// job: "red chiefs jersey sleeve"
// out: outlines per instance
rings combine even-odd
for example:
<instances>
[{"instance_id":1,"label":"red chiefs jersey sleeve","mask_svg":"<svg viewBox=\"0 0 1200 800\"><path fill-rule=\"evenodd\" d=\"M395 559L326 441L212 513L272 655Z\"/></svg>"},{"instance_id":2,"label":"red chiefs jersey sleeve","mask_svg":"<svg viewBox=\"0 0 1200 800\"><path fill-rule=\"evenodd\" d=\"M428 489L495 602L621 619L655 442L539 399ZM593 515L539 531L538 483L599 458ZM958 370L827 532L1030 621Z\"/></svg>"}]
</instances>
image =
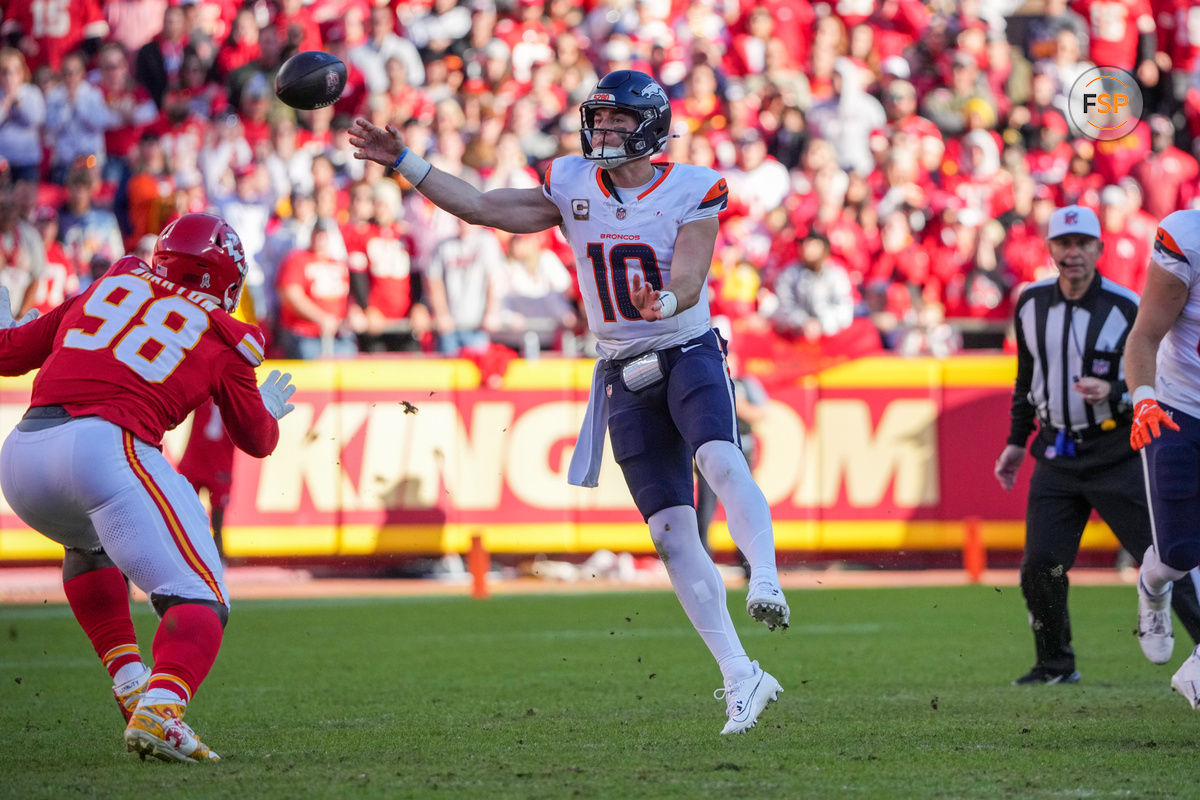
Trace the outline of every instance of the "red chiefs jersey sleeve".
<instances>
[{"instance_id":1,"label":"red chiefs jersey sleeve","mask_svg":"<svg viewBox=\"0 0 1200 800\"><path fill-rule=\"evenodd\" d=\"M262 333L229 317L211 298L159 278L141 260L126 256L83 293L47 315L25 326L0 332L0 373L19 374L41 368L34 381L31 405L63 405L73 416L96 415L120 426L149 443L160 447L163 433L181 423L193 409L213 396L228 420L231 438L251 455L262 457L272 450L278 438L278 424L263 405L255 381L254 367L262 361Z\"/></svg>"}]
</instances>

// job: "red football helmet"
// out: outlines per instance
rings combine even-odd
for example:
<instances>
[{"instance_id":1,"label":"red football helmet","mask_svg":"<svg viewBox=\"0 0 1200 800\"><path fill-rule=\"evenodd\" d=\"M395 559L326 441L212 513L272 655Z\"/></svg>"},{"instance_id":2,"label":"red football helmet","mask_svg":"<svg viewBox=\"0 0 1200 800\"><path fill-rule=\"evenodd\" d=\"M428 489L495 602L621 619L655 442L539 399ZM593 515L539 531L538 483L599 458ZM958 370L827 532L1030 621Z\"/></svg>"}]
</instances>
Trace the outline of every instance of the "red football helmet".
<instances>
[{"instance_id":1,"label":"red football helmet","mask_svg":"<svg viewBox=\"0 0 1200 800\"><path fill-rule=\"evenodd\" d=\"M158 275L182 286L208 294L218 300L226 311L232 312L237 306L248 267L241 241L232 227L220 217L204 213L188 213L168 224L159 235L152 256L152 266Z\"/></svg>"}]
</instances>

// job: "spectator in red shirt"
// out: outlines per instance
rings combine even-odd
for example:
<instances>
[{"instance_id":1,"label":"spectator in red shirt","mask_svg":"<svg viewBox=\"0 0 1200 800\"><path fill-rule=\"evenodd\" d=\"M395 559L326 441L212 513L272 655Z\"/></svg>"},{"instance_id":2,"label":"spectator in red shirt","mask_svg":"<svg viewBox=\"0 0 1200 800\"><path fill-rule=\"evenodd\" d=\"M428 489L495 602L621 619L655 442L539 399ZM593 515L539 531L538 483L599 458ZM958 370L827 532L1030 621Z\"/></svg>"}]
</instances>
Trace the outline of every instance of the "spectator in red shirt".
<instances>
[{"instance_id":1,"label":"spectator in red shirt","mask_svg":"<svg viewBox=\"0 0 1200 800\"><path fill-rule=\"evenodd\" d=\"M1094 64L1117 67L1133 73L1144 86L1157 84L1158 72L1153 60L1156 44L1156 27L1149 0L1071 0L1070 7L1088 20L1090 41L1089 58Z\"/></svg>"},{"instance_id":2,"label":"spectator in red shirt","mask_svg":"<svg viewBox=\"0 0 1200 800\"><path fill-rule=\"evenodd\" d=\"M365 77L357 65L351 61L347 42L345 25L340 21L336 21L326 27L325 40L326 51L342 60L346 67L347 73L346 83L340 96L333 106L334 113L356 116L365 111L368 94L368 90Z\"/></svg>"},{"instance_id":3,"label":"spectator in red shirt","mask_svg":"<svg viewBox=\"0 0 1200 800\"><path fill-rule=\"evenodd\" d=\"M1196 158L1173 145L1175 132L1173 123L1165 116L1156 115L1150 117L1151 143L1150 153L1131 167L1130 174L1141 186L1144 199L1142 207L1154 218L1161 219L1176 210L1187 207L1196 191L1196 180L1200 170Z\"/></svg>"},{"instance_id":4,"label":"spectator in red shirt","mask_svg":"<svg viewBox=\"0 0 1200 800\"><path fill-rule=\"evenodd\" d=\"M760 5L755 7L750 13L742 32L736 34L723 63L729 74L734 77L763 74L767 67L767 49L777 26L769 8Z\"/></svg>"},{"instance_id":5,"label":"spectator in red shirt","mask_svg":"<svg viewBox=\"0 0 1200 800\"><path fill-rule=\"evenodd\" d=\"M42 316L62 303L65 299L78 293L80 286L77 274L57 237L58 233L58 216L56 210L49 206L39 206L35 212L34 224L41 234L45 250L46 263L43 271L37 281L32 300L33 306Z\"/></svg>"},{"instance_id":6,"label":"spectator in red shirt","mask_svg":"<svg viewBox=\"0 0 1200 800\"><path fill-rule=\"evenodd\" d=\"M1117 185L1107 185L1100 194L1100 217L1102 228L1103 251L1097 262L1097 271L1104 276L1140 294L1144 286L1151 252L1151 244L1144 236L1133 233L1128 224L1128 198L1124 189Z\"/></svg>"},{"instance_id":7,"label":"spectator in red shirt","mask_svg":"<svg viewBox=\"0 0 1200 800\"><path fill-rule=\"evenodd\" d=\"M365 261L363 274L366 279L366 335L359 338L366 342L368 351L420 351L432 328L432 319L424 300L424 286L421 274L413 268L413 253L415 245L405 223L397 217L401 204L400 192L393 182L378 182L364 202L372 203L374 223L372 232L365 242Z\"/></svg>"},{"instance_id":8,"label":"spectator in red shirt","mask_svg":"<svg viewBox=\"0 0 1200 800\"><path fill-rule=\"evenodd\" d=\"M883 106L889 122L871 133L871 148L873 152L881 152L899 131L907 134L915 145L919 163L926 174L935 174L939 170L945 153L945 144L941 133L933 122L917 114L917 95L914 86L906 80L897 79L891 82L883 94Z\"/></svg>"},{"instance_id":9,"label":"spectator in red shirt","mask_svg":"<svg viewBox=\"0 0 1200 800\"><path fill-rule=\"evenodd\" d=\"M224 79L236 70L258 59L261 53L259 42L259 28L252 10L244 9L237 13L228 38L221 47L217 55L215 66L218 74Z\"/></svg>"},{"instance_id":10,"label":"spectator in red shirt","mask_svg":"<svg viewBox=\"0 0 1200 800\"><path fill-rule=\"evenodd\" d=\"M1067 140L1068 126L1064 117L1057 112L1050 111L1042 115L1042 120L1034 146L1027 152L1025 159L1028 170L1033 179L1040 184L1055 185L1061 183L1067 173L1073 151Z\"/></svg>"},{"instance_id":11,"label":"spectator in red shirt","mask_svg":"<svg viewBox=\"0 0 1200 800\"><path fill-rule=\"evenodd\" d=\"M1068 166L1068 171L1059 188L1060 198L1060 205L1071 205L1075 204L1093 207L1098 205L1100 188L1104 185L1103 178L1092 169L1092 161L1094 150L1092 141L1087 139L1078 139L1072 142L1073 154Z\"/></svg>"},{"instance_id":12,"label":"spectator in red shirt","mask_svg":"<svg viewBox=\"0 0 1200 800\"><path fill-rule=\"evenodd\" d=\"M17 48L24 54L32 70L45 65L57 72L65 54L87 43L90 51L110 32L102 10L102 4L97 0L62 0L54 4L24 0L12 0L4 10L4 20L0 30L5 36L17 36Z\"/></svg>"},{"instance_id":13,"label":"spectator in red shirt","mask_svg":"<svg viewBox=\"0 0 1200 800\"><path fill-rule=\"evenodd\" d=\"M881 0L865 22L874 32L874 40L875 50L880 60L892 56L901 55L922 36L929 24L930 14L927 8L918 0Z\"/></svg>"},{"instance_id":14,"label":"spectator in red shirt","mask_svg":"<svg viewBox=\"0 0 1200 800\"><path fill-rule=\"evenodd\" d=\"M1110 140L1098 140L1093 143L1094 151L1091 168L1107 183L1115 183L1130 173L1133 166L1144 159L1150 152L1151 137L1147 123L1143 121L1137 123L1132 132L1119 138Z\"/></svg>"},{"instance_id":15,"label":"spectator in red shirt","mask_svg":"<svg viewBox=\"0 0 1200 800\"><path fill-rule=\"evenodd\" d=\"M247 81L240 94L237 113L242 126L242 135L254 153L262 153L271 136L271 130L268 114L271 104L271 91L264 74L257 73Z\"/></svg>"},{"instance_id":16,"label":"spectator in red shirt","mask_svg":"<svg viewBox=\"0 0 1200 800\"><path fill-rule=\"evenodd\" d=\"M1041 279L1054 274L1054 267L1050 258L1046 234L1050 217L1056 207L1055 195L1047 185L1033 185L1031 197L1025 199L1031 179L1015 181L1016 193L1015 220L1009 229L1001 248L1001 259L1014 283L1014 290L1018 290L1023 284Z\"/></svg>"},{"instance_id":17,"label":"spectator in red shirt","mask_svg":"<svg viewBox=\"0 0 1200 800\"><path fill-rule=\"evenodd\" d=\"M373 96L379 100L378 115L390 123L398 126L410 119L416 119L427 122L432 120L435 108L434 104L421 87L410 82L408 72L403 59L394 55L386 61L385 66L389 83L386 93Z\"/></svg>"},{"instance_id":18,"label":"spectator in red shirt","mask_svg":"<svg viewBox=\"0 0 1200 800\"><path fill-rule=\"evenodd\" d=\"M309 360L325 357L352 357L358 352L354 332L365 327L361 308L350 303L349 263L332 255L329 236L338 232L333 220L321 219L314 225L308 250L295 250L284 260L277 277L277 288L281 306L280 325L286 357Z\"/></svg>"},{"instance_id":19,"label":"spectator in red shirt","mask_svg":"<svg viewBox=\"0 0 1200 800\"><path fill-rule=\"evenodd\" d=\"M320 26L314 16L313 6L308 6L301 0L279 0L279 11L274 20L274 26L279 33L281 41L286 42L285 46L293 46L297 52L317 50L323 50Z\"/></svg>"}]
</instances>

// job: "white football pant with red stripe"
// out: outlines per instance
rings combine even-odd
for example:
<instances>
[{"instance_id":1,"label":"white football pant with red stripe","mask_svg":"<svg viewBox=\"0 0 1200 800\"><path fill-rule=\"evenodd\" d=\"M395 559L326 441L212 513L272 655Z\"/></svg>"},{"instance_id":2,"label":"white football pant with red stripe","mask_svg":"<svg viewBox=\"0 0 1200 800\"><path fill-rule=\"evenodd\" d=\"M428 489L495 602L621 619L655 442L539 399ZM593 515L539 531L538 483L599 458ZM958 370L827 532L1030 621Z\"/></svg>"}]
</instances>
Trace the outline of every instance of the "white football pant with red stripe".
<instances>
[{"instance_id":1,"label":"white football pant with red stripe","mask_svg":"<svg viewBox=\"0 0 1200 800\"><path fill-rule=\"evenodd\" d=\"M174 470L160 451L121 428L98 417L83 417L46 429L32 432L12 431L0 451L0 486L13 511L31 527L64 546L86 550L102 548L128 578L150 596L169 596L229 604L220 561L206 513L190 483Z\"/></svg>"}]
</instances>

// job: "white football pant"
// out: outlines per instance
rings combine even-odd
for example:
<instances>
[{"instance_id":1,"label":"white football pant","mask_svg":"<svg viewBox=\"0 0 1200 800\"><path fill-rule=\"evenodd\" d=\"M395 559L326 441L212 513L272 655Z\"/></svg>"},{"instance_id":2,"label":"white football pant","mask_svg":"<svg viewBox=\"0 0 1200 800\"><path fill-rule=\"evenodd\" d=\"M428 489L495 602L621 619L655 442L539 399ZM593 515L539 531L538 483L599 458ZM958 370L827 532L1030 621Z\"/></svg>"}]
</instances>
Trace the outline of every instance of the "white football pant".
<instances>
[{"instance_id":1,"label":"white football pant","mask_svg":"<svg viewBox=\"0 0 1200 800\"><path fill-rule=\"evenodd\" d=\"M44 430L29 432L13 430L0 449L0 487L14 512L31 527L64 546L91 552L101 547L132 582L151 596L169 596L229 604L222 568L205 511L190 483L174 471L160 451L118 426L95 416L79 418Z\"/></svg>"}]
</instances>

